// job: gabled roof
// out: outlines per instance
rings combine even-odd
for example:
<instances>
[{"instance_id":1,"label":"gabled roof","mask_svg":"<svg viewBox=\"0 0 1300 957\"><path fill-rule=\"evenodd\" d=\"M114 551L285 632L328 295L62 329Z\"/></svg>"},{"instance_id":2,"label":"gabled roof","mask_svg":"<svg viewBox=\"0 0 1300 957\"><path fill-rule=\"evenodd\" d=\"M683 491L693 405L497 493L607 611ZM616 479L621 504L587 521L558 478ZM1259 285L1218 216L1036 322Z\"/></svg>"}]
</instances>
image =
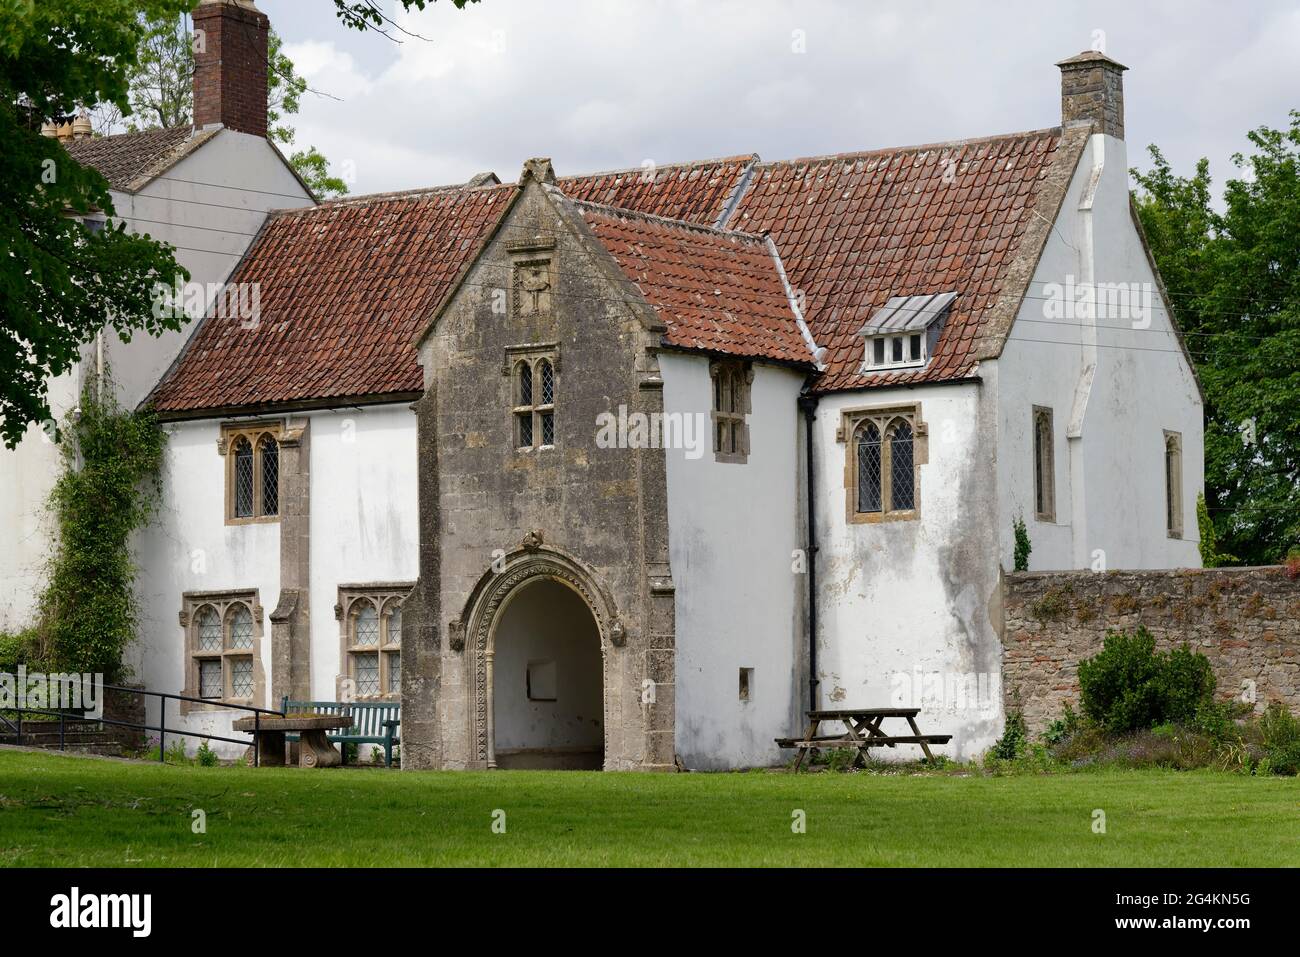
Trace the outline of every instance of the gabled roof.
<instances>
[{"instance_id":1,"label":"gabled roof","mask_svg":"<svg viewBox=\"0 0 1300 957\"><path fill-rule=\"evenodd\" d=\"M799 317L782 280L779 261L764 237L708 227L599 204L577 202L572 205L603 247L611 254L629 281L666 323L663 344L680 348L800 364L813 368L812 349L799 328Z\"/></svg>"},{"instance_id":2,"label":"gabled roof","mask_svg":"<svg viewBox=\"0 0 1300 957\"><path fill-rule=\"evenodd\" d=\"M79 165L91 167L103 175L113 189L124 192L136 191L215 135L216 129L196 132L187 125L69 141L63 145L69 154Z\"/></svg>"},{"instance_id":3,"label":"gabled roof","mask_svg":"<svg viewBox=\"0 0 1300 957\"><path fill-rule=\"evenodd\" d=\"M770 233L780 252L792 286L803 295L804 312L817 344L828 349L829 367L816 386L820 392L873 385L943 381L971 377L978 358L977 342L1000 303L1019 304L1034 267L1014 283L1008 276L1021 255L1036 264L1046 233L1037 229L1036 209L1051 225L1088 133L1063 150L1063 130L1055 128L992 138L759 164L727 226L748 231ZM860 329L890 298L956 290L958 294L930 362L922 369L869 374L858 371L864 357ZM1048 179L1059 167L1065 174Z\"/></svg>"},{"instance_id":4,"label":"gabled roof","mask_svg":"<svg viewBox=\"0 0 1300 957\"><path fill-rule=\"evenodd\" d=\"M1050 129L976 140L767 163L745 156L656 168L650 177L640 169L559 179L557 188L584 210L583 217L652 306L669 322L667 345L804 362L810 358L798 326L788 323L791 292L827 365L814 387L823 391L971 378L979 360L999 355L1087 140L1088 128ZM404 399L422 390L422 376L411 344L492 230L516 186L453 187L355 198L272 215L230 281L260 283L262 326L246 331L236 320L206 319L152 398L161 412L173 416L211 414L274 404L301 405ZM861 328L891 297L957 292L929 363L922 368L863 374ZM773 282L758 262L761 236L775 244ZM706 310L710 296L728 305Z\"/></svg>"}]
</instances>

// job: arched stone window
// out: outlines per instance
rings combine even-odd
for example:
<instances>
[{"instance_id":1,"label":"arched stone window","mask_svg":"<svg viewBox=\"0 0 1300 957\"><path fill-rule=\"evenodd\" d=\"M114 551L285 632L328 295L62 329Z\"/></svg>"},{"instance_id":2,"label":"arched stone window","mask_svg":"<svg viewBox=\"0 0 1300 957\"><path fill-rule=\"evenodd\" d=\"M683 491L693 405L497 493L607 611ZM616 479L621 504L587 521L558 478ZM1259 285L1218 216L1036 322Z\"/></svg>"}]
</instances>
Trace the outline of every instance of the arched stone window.
<instances>
[{"instance_id":1,"label":"arched stone window","mask_svg":"<svg viewBox=\"0 0 1300 957\"><path fill-rule=\"evenodd\" d=\"M264 692L263 671L260 660L261 624L260 619L262 612L254 591L233 592L198 592L185 594L180 623L185 628L188 659L185 694L191 697L262 706ZM182 713L200 706L192 702L182 702Z\"/></svg>"},{"instance_id":2,"label":"arched stone window","mask_svg":"<svg viewBox=\"0 0 1300 957\"><path fill-rule=\"evenodd\" d=\"M342 666L340 678L350 682L350 689L341 685L337 690L342 700L348 691L358 699L382 698L396 701L401 692L402 603L412 587L412 583L381 583L340 586L336 613L343 625L341 630Z\"/></svg>"},{"instance_id":3,"label":"arched stone window","mask_svg":"<svg viewBox=\"0 0 1300 957\"><path fill-rule=\"evenodd\" d=\"M928 445L919 405L902 408L845 410L837 438L846 442L845 482L848 521L858 523L915 519L919 517L920 491L920 466L927 462Z\"/></svg>"},{"instance_id":4,"label":"arched stone window","mask_svg":"<svg viewBox=\"0 0 1300 957\"><path fill-rule=\"evenodd\" d=\"M550 448L556 445L555 411L557 384L557 366L551 355L534 355L516 361L513 367L513 427L515 447L520 450Z\"/></svg>"},{"instance_id":5,"label":"arched stone window","mask_svg":"<svg viewBox=\"0 0 1300 957\"><path fill-rule=\"evenodd\" d=\"M227 458L227 524L277 520L280 510L279 486L280 482L279 453L280 428L278 423L248 423L250 424L224 426L218 448Z\"/></svg>"}]
</instances>

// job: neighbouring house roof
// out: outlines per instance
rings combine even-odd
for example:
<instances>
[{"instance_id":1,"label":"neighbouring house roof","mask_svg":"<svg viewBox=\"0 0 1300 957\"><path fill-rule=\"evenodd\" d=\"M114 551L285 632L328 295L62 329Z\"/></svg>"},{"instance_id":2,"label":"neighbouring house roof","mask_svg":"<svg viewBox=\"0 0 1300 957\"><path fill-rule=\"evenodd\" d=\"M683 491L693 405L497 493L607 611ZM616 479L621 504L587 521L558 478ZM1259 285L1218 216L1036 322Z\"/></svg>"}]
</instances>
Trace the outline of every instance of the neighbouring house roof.
<instances>
[{"instance_id":1,"label":"neighbouring house roof","mask_svg":"<svg viewBox=\"0 0 1300 957\"><path fill-rule=\"evenodd\" d=\"M817 346L826 348L819 392L971 378L980 359L998 356L1083 149L1089 129L1049 129L976 140L767 163L748 155L697 163L561 178L555 183L669 324L666 345L807 361L809 354L782 287L781 266ZM345 400L396 401L421 392L423 381L412 342L485 241L517 187L510 184L454 187L356 198L272 214L230 281L260 283L262 325L242 330L238 318L207 317L151 399L165 416L195 416L277 404L341 404ZM861 327L893 297L957 293L930 362L921 368L863 374ZM726 320L702 307L714 291L738 309ZM771 278L758 264L764 235L776 246Z\"/></svg>"},{"instance_id":2,"label":"neighbouring house roof","mask_svg":"<svg viewBox=\"0 0 1300 957\"><path fill-rule=\"evenodd\" d=\"M103 175L112 189L133 193L215 135L216 129L195 132L189 125L68 141L64 145L69 155L80 165L91 167Z\"/></svg>"},{"instance_id":3,"label":"neighbouring house roof","mask_svg":"<svg viewBox=\"0 0 1300 957\"><path fill-rule=\"evenodd\" d=\"M815 366L811 347L799 328L799 318L782 279L779 260L764 237L709 227L598 204L577 202L573 206L634 287L666 323L663 344L680 348Z\"/></svg>"}]
</instances>

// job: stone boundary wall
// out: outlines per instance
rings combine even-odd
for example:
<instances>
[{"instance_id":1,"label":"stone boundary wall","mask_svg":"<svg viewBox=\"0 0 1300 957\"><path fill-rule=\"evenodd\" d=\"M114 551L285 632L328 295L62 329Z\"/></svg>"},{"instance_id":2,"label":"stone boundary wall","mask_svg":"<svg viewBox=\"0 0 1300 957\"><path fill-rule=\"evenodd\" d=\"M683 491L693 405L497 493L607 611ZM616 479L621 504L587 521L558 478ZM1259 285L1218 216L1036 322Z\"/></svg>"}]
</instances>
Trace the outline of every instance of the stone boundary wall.
<instances>
[{"instance_id":1,"label":"stone boundary wall","mask_svg":"<svg viewBox=\"0 0 1300 957\"><path fill-rule=\"evenodd\" d=\"M1086 570L1014 573L1004 576L1003 689L1005 708L1022 710L1031 732L1038 732L1059 715L1067 701L1079 709L1077 662L1100 651L1107 630L1131 631L1144 624L1162 649L1185 643L1209 658L1218 682L1218 697L1225 699L1254 695L1256 712L1278 700L1295 713L1300 713L1300 580L1292 580L1282 566L1242 568L1115 571L1096 573Z\"/></svg>"}]
</instances>

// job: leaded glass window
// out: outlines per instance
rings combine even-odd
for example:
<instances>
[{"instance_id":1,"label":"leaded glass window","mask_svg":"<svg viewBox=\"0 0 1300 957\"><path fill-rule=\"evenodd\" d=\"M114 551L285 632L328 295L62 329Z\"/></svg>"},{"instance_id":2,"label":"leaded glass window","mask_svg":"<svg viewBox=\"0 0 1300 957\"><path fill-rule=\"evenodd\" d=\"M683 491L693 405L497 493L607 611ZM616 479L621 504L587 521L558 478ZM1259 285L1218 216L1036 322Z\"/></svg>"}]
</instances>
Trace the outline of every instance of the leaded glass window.
<instances>
[{"instance_id":1,"label":"leaded glass window","mask_svg":"<svg viewBox=\"0 0 1300 957\"><path fill-rule=\"evenodd\" d=\"M515 390L513 412L514 441L517 449L545 448L556 445L555 400L557 384L554 362L546 357L518 361L515 366Z\"/></svg>"},{"instance_id":2,"label":"leaded glass window","mask_svg":"<svg viewBox=\"0 0 1300 957\"><path fill-rule=\"evenodd\" d=\"M379 678L379 656L375 651L368 653L357 653L353 656L355 672L356 690L358 696L364 697L377 695L380 689Z\"/></svg>"},{"instance_id":3,"label":"leaded glass window","mask_svg":"<svg viewBox=\"0 0 1300 957\"><path fill-rule=\"evenodd\" d=\"M916 518L919 502L917 438L919 405L914 412L910 406L905 414L897 409L874 411L851 411L846 414L841 436L850 436L845 477L849 521L865 522ZM918 461L925 462L922 454Z\"/></svg>"},{"instance_id":4,"label":"leaded glass window","mask_svg":"<svg viewBox=\"0 0 1300 957\"><path fill-rule=\"evenodd\" d=\"M254 680L253 659L249 657L232 657L230 660L231 690L232 697L239 699L247 699L252 698L254 691Z\"/></svg>"},{"instance_id":5,"label":"leaded glass window","mask_svg":"<svg viewBox=\"0 0 1300 957\"><path fill-rule=\"evenodd\" d=\"M262 436L259 442L259 450L261 454L261 489L262 513L265 517L278 515L279 495L279 477L278 442L270 434Z\"/></svg>"},{"instance_id":6,"label":"leaded glass window","mask_svg":"<svg viewBox=\"0 0 1300 957\"><path fill-rule=\"evenodd\" d=\"M913 438L911 426L905 421L898 421L893 428L890 441L891 475L891 484L890 507L891 511L906 511L914 508Z\"/></svg>"},{"instance_id":7,"label":"leaded glass window","mask_svg":"<svg viewBox=\"0 0 1300 957\"><path fill-rule=\"evenodd\" d=\"M222 647L222 632L221 621L215 610L209 606L205 606L199 612L197 618L197 650L202 651L220 651Z\"/></svg>"},{"instance_id":8,"label":"leaded glass window","mask_svg":"<svg viewBox=\"0 0 1300 957\"><path fill-rule=\"evenodd\" d=\"M254 491L254 458L252 445L246 438L241 437L236 440L234 448L234 516L241 518L253 516Z\"/></svg>"},{"instance_id":9,"label":"leaded glass window","mask_svg":"<svg viewBox=\"0 0 1300 957\"><path fill-rule=\"evenodd\" d=\"M246 606L240 604L235 606L230 615L230 648L241 650L253 648L253 626L252 615Z\"/></svg>"},{"instance_id":10,"label":"leaded glass window","mask_svg":"<svg viewBox=\"0 0 1300 957\"><path fill-rule=\"evenodd\" d=\"M379 641L379 627L378 616L373 604L368 601L363 601L359 610L356 615L354 644L365 647L377 645Z\"/></svg>"},{"instance_id":11,"label":"leaded glass window","mask_svg":"<svg viewBox=\"0 0 1300 957\"><path fill-rule=\"evenodd\" d=\"M223 694L223 680L222 659L201 659L198 664L199 670L199 697L217 699L221 698Z\"/></svg>"},{"instance_id":12,"label":"leaded glass window","mask_svg":"<svg viewBox=\"0 0 1300 957\"><path fill-rule=\"evenodd\" d=\"M880 431L874 422L867 422L859 429L857 447L857 474L858 486L857 511L864 513L877 513L881 511L882 495L882 453Z\"/></svg>"}]
</instances>

